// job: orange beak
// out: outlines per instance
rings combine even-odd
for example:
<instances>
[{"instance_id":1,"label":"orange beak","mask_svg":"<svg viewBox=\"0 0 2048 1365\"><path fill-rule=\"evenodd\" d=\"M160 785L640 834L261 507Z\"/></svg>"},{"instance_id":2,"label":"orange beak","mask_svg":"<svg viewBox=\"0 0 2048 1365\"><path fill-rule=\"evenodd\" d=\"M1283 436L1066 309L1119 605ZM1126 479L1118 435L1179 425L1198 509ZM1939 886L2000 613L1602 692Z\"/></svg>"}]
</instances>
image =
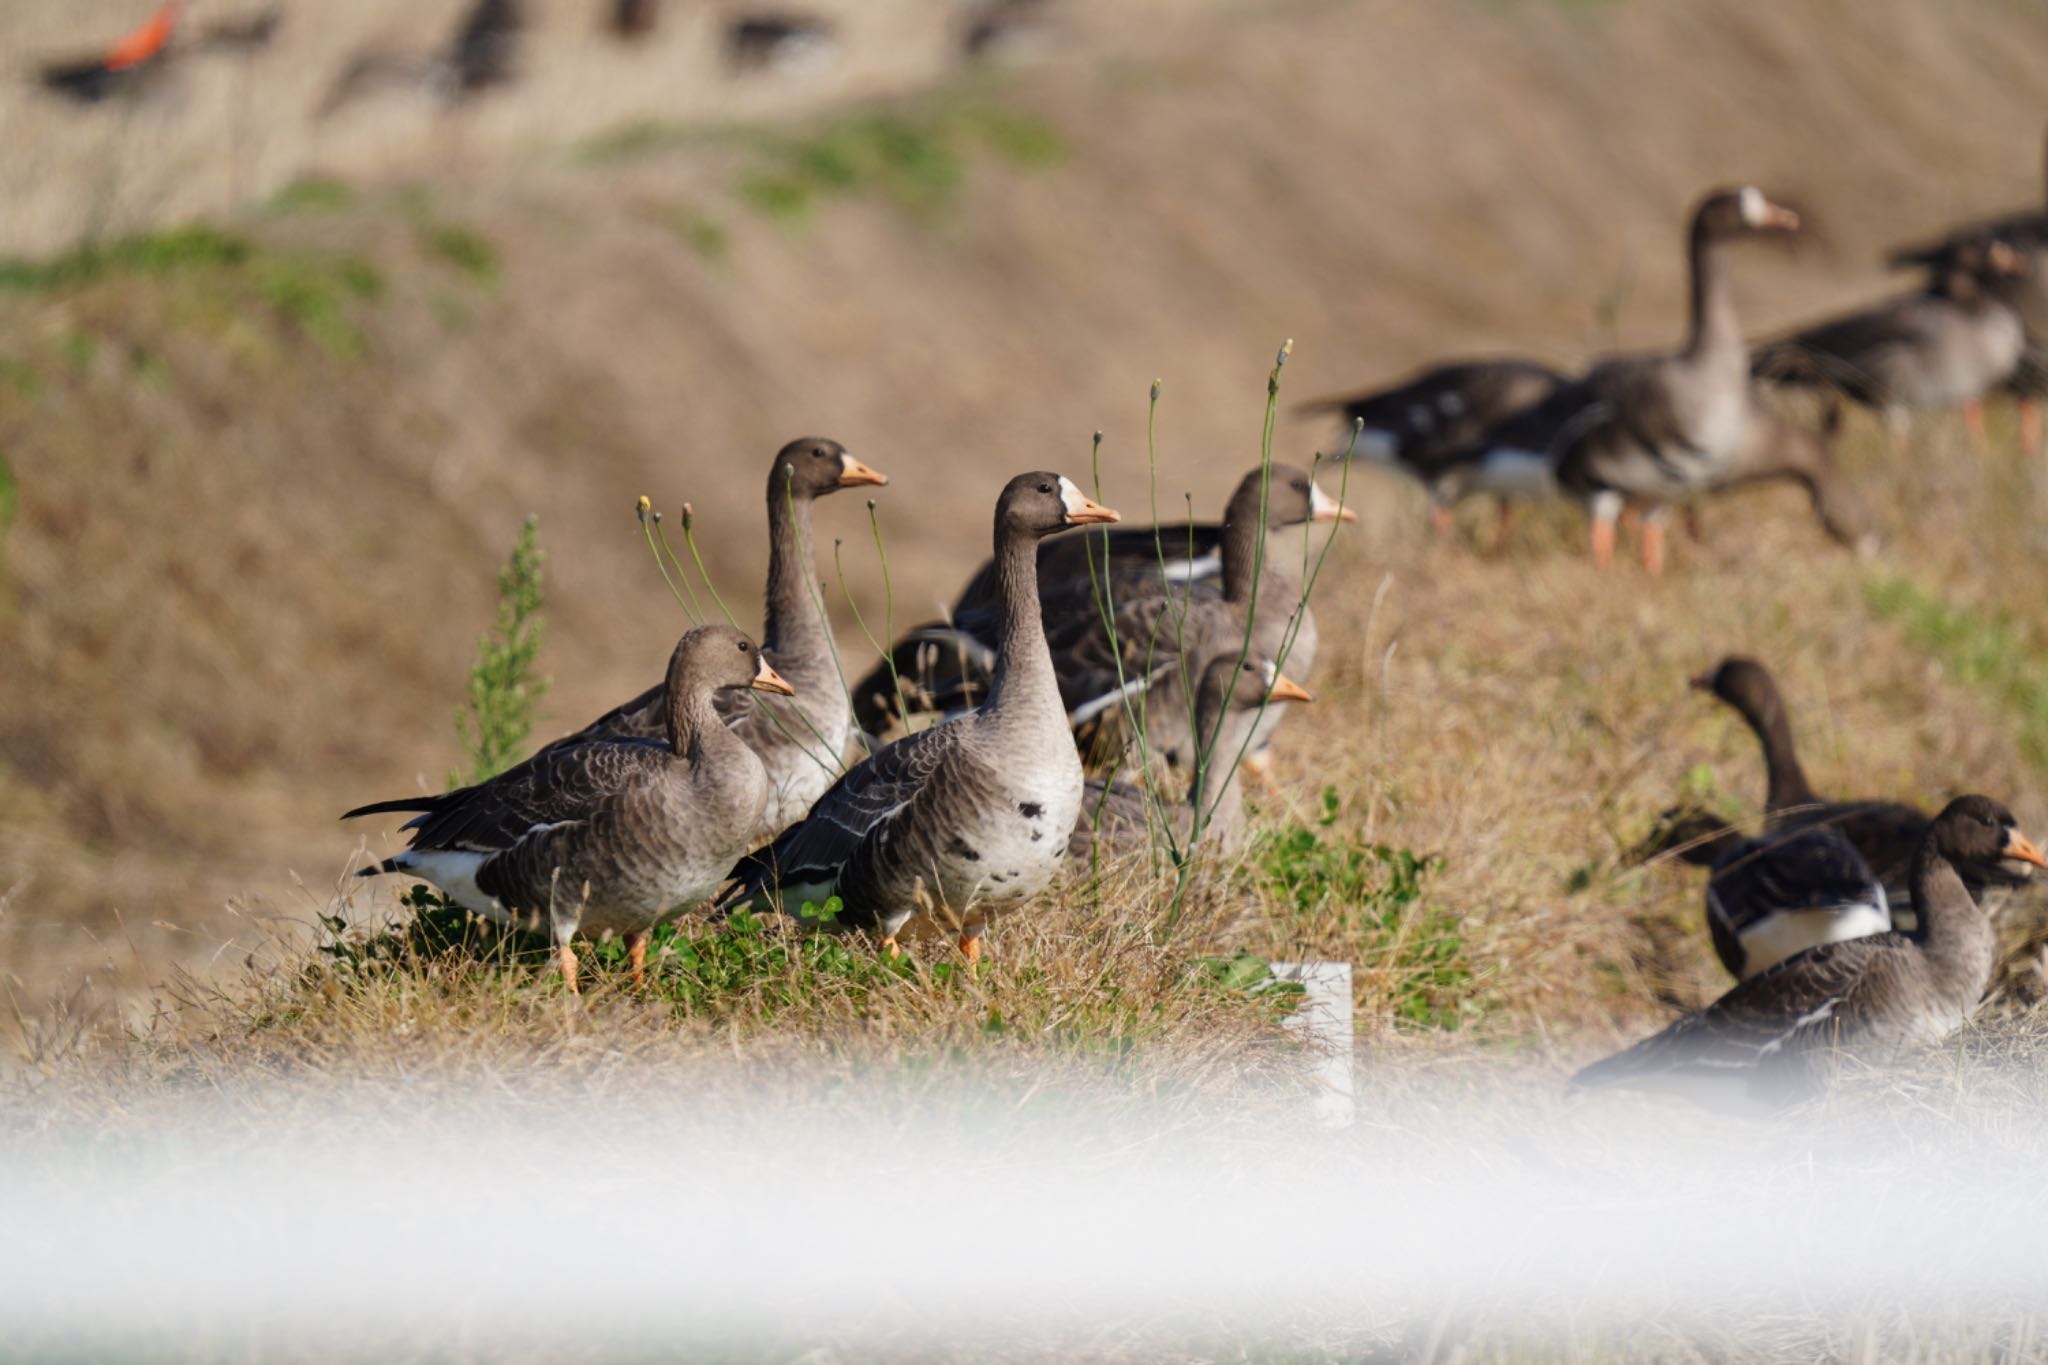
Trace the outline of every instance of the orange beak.
<instances>
[{"instance_id":1,"label":"orange beak","mask_svg":"<svg viewBox=\"0 0 2048 1365\"><path fill-rule=\"evenodd\" d=\"M1118 522L1122 519L1118 512L1083 496L1079 507L1068 510L1066 514L1067 523L1073 525L1082 525L1112 523Z\"/></svg>"},{"instance_id":2,"label":"orange beak","mask_svg":"<svg viewBox=\"0 0 2048 1365\"><path fill-rule=\"evenodd\" d=\"M2037 866L2048 867L2048 859L2035 845L2016 829L2012 829L2009 833L2006 845L2002 851L2003 857L2033 864Z\"/></svg>"},{"instance_id":3,"label":"orange beak","mask_svg":"<svg viewBox=\"0 0 2048 1365\"><path fill-rule=\"evenodd\" d=\"M749 686L753 690L791 696L795 695L795 689L772 668L764 657L758 659L757 674Z\"/></svg>"},{"instance_id":4,"label":"orange beak","mask_svg":"<svg viewBox=\"0 0 2048 1365\"><path fill-rule=\"evenodd\" d=\"M1341 505L1322 491L1320 487L1311 485L1311 505L1310 520L1314 522L1356 522L1358 518L1356 512L1350 508Z\"/></svg>"},{"instance_id":5,"label":"orange beak","mask_svg":"<svg viewBox=\"0 0 2048 1365\"><path fill-rule=\"evenodd\" d=\"M1796 211L1776 203L1766 202L1763 209L1760 226L1787 231L1797 231L1801 224L1800 216Z\"/></svg>"},{"instance_id":6,"label":"orange beak","mask_svg":"<svg viewBox=\"0 0 2048 1365\"><path fill-rule=\"evenodd\" d=\"M864 485L886 486L889 481L887 476L847 454L842 454L842 471L838 481L840 487Z\"/></svg>"},{"instance_id":7,"label":"orange beak","mask_svg":"<svg viewBox=\"0 0 2048 1365\"><path fill-rule=\"evenodd\" d=\"M1310 692L1284 675L1276 675L1267 695L1268 702L1314 702L1314 697Z\"/></svg>"}]
</instances>

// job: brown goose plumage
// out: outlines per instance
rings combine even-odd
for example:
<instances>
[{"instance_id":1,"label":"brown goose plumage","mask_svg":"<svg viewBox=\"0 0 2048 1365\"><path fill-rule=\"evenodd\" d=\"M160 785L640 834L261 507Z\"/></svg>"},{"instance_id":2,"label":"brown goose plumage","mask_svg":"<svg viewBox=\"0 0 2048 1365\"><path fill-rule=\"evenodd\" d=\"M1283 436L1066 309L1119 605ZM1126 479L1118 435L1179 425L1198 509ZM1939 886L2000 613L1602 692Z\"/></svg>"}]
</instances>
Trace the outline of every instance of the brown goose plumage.
<instances>
[{"instance_id":1,"label":"brown goose plumage","mask_svg":"<svg viewBox=\"0 0 2048 1365\"><path fill-rule=\"evenodd\" d=\"M1116 521L1118 514L1093 502L1066 478L1042 471L1011 479L995 508L995 553L1001 587L1002 618L988 698L978 709L890 744L851 770L817 801L808 817L734 869L735 885L724 904L757 898L791 916L836 895L842 904L835 926L872 930L892 946L897 932L919 911L959 931L962 950L976 958L987 922L1033 898L1052 881L1079 811L1084 777L1069 732L1039 610L1035 550L1038 539L1067 526Z\"/></svg>"},{"instance_id":2,"label":"brown goose plumage","mask_svg":"<svg viewBox=\"0 0 2048 1365\"><path fill-rule=\"evenodd\" d=\"M1244 833L1243 799L1239 778L1240 756L1247 752L1261 708L1277 703L1313 701L1313 696L1279 671L1271 659L1256 654L1240 660L1233 652L1215 656L1204 669L1197 691L1196 719L1197 755L1186 801L1162 811L1142 785L1094 778L1087 782L1078 821L1068 842L1068 856L1085 869L1101 861L1146 849L1170 826L1175 846L1185 851L1194 841L1230 853L1242 845ZM1197 818L1203 823L1199 840L1192 839Z\"/></svg>"},{"instance_id":3,"label":"brown goose plumage","mask_svg":"<svg viewBox=\"0 0 2048 1365\"><path fill-rule=\"evenodd\" d=\"M433 882L465 909L499 922L553 933L565 978L576 989L575 933L625 935L637 981L649 930L669 914L705 901L723 883L735 857L748 847L770 793L761 760L723 723L712 703L718 691L750 689L788 694L791 690L745 635L726 626L705 626L685 634L672 655L665 683L664 738L602 738L557 746L497 778L435 797L405 828L415 831L408 850L362 873L407 872ZM415 800L360 806L342 818L420 807Z\"/></svg>"},{"instance_id":4,"label":"brown goose plumage","mask_svg":"<svg viewBox=\"0 0 2048 1365\"><path fill-rule=\"evenodd\" d=\"M1962 868L1995 869L2003 863L2048 866L2041 852L2019 832L2009 811L1986 796L1964 796L1952 802L1930 825L1913 858L1911 881L1921 921L1913 932L1889 932L1816 946L1738 984L1718 1001L1623 1052L1585 1068L1570 1083L1575 1090L1620 1086L1665 1090L1719 1105L1783 1104L1813 1094L1840 1055L1878 1066L1907 1049L1938 1042L1968 1020L1989 980L1997 948L1991 927L1966 888Z\"/></svg>"}]
</instances>

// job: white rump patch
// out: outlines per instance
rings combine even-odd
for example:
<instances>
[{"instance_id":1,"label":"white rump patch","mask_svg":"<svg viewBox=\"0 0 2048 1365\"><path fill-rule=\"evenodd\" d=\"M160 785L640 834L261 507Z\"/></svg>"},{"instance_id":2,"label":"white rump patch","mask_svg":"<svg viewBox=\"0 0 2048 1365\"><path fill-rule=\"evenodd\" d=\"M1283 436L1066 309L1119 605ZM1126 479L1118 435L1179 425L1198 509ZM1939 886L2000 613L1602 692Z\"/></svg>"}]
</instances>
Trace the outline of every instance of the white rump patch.
<instances>
[{"instance_id":1,"label":"white rump patch","mask_svg":"<svg viewBox=\"0 0 2048 1365\"><path fill-rule=\"evenodd\" d=\"M1471 486L1476 490L1504 496L1545 497L1557 492L1553 463L1547 455L1512 447L1497 447L1486 452L1477 465L1477 474Z\"/></svg>"},{"instance_id":2,"label":"white rump patch","mask_svg":"<svg viewBox=\"0 0 2048 1365\"><path fill-rule=\"evenodd\" d=\"M496 899L482 892L475 882L476 873L491 855L468 850L437 849L433 850L407 850L392 859L394 866L404 871L415 873L436 886L449 898L472 912L501 923L510 923L510 917Z\"/></svg>"},{"instance_id":3,"label":"white rump patch","mask_svg":"<svg viewBox=\"0 0 2048 1365\"><path fill-rule=\"evenodd\" d=\"M1200 557L1171 559L1162 564L1160 572L1163 579L1170 583L1188 583L1216 576L1221 573L1221 560L1220 551L1213 551Z\"/></svg>"},{"instance_id":4,"label":"white rump patch","mask_svg":"<svg viewBox=\"0 0 2048 1365\"><path fill-rule=\"evenodd\" d=\"M1740 936L1744 948L1746 973L1751 976L1808 949L1827 943L1839 942L1890 931L1894 924L1881 890L1874 900L1847 904L1831 908L1771 913L1747 928Z\"/></svg>"}]
</instances>

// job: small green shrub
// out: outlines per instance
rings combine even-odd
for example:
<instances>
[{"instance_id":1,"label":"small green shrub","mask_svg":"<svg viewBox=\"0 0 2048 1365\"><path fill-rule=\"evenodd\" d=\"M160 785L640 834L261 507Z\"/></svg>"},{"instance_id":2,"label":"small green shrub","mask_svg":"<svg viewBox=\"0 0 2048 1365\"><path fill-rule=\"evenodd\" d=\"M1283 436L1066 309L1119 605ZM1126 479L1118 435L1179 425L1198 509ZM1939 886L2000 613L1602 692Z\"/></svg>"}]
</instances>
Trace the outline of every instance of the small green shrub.
<instances>
[{"instance_id":1,"label":"small green shrub","mask_svg":"<svg viewBox=\"0 0 2048 1365\"><path fill-rule=\"evenodd\" d=\"M251 258L255 250L247 239L206 226L193 226L86 245L48 260L0 259L0 291L41 292L79 286L122 274L162 275L177 271L240 266Z\"/></svg>"},{"instance_id":2,"label":"small green shrub","mask_svg":"<svg viewBox=\"0 0 2048 1365\"><path fill-rule=\"evenodd\" d=\"M2048 658L2028 640L2010 615L1985 613L1948 604L1905 576L1873 577L1865 583L1865 599L1878 617L1899 623L1911 644L1940 660L1960 682L1991 691L2020 721L2022 750L2034 766L2048 768Z\"/></svg>"},{"instance_id":3,"label":"small green shrub","mask_svg":"<svg viewBox=\"0 0 2048 1365\"><path fill-rule=\"evenodd\" d=\"M308 176L294 180L275 193L264 206L266 212L278 216L330 213L342 211L354 205L356 194L352 187L337 179L321 176Z\"/></svg>"},{"instance_id":4,"label":"small green shrub","mask_svg":"<svg viewBox=\"0 0 2048 1365\"><path fill-rule=\"evenodd\" d=\"M456 715L456 730L470 764L467 778L451 774L450 786L486 781L521 759L534 728L538 704L550 684L533 672L543 638L542 554L537 541L537 516L530 516L523 522L507 566L498 575L499 603L495 628L480 638L477 659L470 674L467 706Z\"/></svg>"},{"instance_id":5,"label":"small green shrub","mask_svg":"<svg viewBox=\"0 0 2048 1365\"><path fill-rule=\"evenodd\" d=\"M498 251L486 236L473 230L454 225L440 225L423 229L422 245L431 257L454 268L478 283L485 285L495 285L502 271Z\"/></svg>"}]
</instances>

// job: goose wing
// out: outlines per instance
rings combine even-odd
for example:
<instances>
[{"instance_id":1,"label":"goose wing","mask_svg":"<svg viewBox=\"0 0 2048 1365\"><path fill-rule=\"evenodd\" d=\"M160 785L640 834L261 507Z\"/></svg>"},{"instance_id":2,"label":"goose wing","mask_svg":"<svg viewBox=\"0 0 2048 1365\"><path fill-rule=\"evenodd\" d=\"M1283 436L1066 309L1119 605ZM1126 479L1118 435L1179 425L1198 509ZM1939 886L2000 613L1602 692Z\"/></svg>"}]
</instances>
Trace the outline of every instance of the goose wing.
<instances>
[{"instance_id":1,"label":"goose wing","mask_svg":"<svg viewBox=\"0 0 2048 1365\"><path fill-rule=\"evenodd\" d=\"M584 820L618 792L644 775L655 762L671 756L665 744L633 739L591 741L552 749L490 781L447 793L404 827L414 830L410 847L417 851L448 850L487 853L505 852L538 827L564 825Z\"/></svg>"}]
</instances>

